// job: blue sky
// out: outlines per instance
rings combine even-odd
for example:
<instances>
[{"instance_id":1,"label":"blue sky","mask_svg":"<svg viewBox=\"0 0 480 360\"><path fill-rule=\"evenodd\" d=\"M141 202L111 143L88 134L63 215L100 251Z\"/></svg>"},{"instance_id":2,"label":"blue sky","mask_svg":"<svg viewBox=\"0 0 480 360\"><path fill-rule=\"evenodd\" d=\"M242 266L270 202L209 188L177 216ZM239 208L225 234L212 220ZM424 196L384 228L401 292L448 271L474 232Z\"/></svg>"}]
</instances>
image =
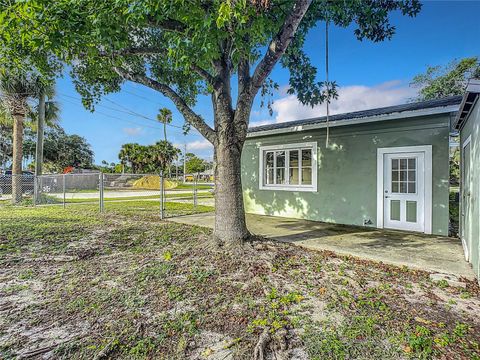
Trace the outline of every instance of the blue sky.
<instances>
[{"instance_id":1,"label":"blue sky","mask_svg":"<svg viewBox=\"0 0 480 360\"><path fill-rule=\"evenodd\" d=\"M429 1L424 3L421 13L415 18L404 17L399 14L392 14L392 22L398 30L392 40L379 43L367 41L360 42L353 35L353 27L345 29L330 27L330 78L340 85L340 99L331 107L334 114L402 103L415 96L415 90L408 86L412 77L424 71L427 65L442 65L459 58L480 55L480 23L478 19L480 12L480 1ZM66 76L57 82L57 99L61 107L62 125L68 133L76 133L86 138L95 152L95 160L98 164L103 160L118 162L117 154L122 143L133 142L150 144L163 138L163 127L154 120L160 107L168 107L174 111L174 121L168 129L169 140L179 146L186 143L188 150L208 159L212 157L212 148L194 129L187 137L182 134L183 119L171 102L152 90L132 83L126 83L120 93L108 95L98 106L93 114L83 108L70 78ZM274 115L270 116L267 110L260 108L260 102L257 96L251 119L253 125L324 115L325 110L323 106L312 108L301 106L294 96L284 93L288 82L288 72L277 65L271 77L280 85L280 90L274 96ZM318 80L324 80L325 54L325 42L324 23L312 30L308 37L305 49L319 70ZM210 98L202 97L194 109L206 119L211 119L212 112Z\"/></svg>"}]
</instances>

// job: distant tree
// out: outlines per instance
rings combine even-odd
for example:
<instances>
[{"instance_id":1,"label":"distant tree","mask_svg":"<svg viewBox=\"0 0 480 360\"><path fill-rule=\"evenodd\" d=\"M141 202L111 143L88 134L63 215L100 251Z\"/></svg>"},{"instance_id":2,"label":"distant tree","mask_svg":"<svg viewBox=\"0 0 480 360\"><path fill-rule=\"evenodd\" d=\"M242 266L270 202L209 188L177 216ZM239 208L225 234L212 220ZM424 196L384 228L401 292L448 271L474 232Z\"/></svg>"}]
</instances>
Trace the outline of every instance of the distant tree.
<instances>
[{"instance_id":1,"label":"distant tree","mask_svg":"<svg viewBox=\"0 0 480 360\"><path fill-rule=\"evenodd\" d=\"M124 172L134 171L129 169L133 166L131 166L130 159L130 148L131 144L123 144L119 152L118 157L123 168Z\"/></svg>"},{"instance_id":2,"label":"distant tree","mask_svg":"<svg viewBox=\"0 0 480 360\"><path fill-rule=\"evenodd\" d=\"M7 163L11 160L12 154L12 127L8 124L2 123L0 118L0 168L5 168Z\"/></svg>"},{"instance_id":3,"label":"distant tree","mask_svg":"<svg viewBox=\"0 0 480 360\"><path fill-rule=\"evenodd\" d=\"M180 150L176 148L170 143L166 141L160 141L152 145L140 145L136 143L123 144L119 153L119 158L122 164L131 168L132 172L137 173L137 172L146 173L157 173L161 170L168 169L169 166L177 156Z\"/></svg>"},{"instance_id":4,"label":"distant tree","mask_svg":"<svg viewBox=\"0 0 480 360\"><path fill-rule=\"evenodd\" d=\"M94 168L99 170L104 173L121 173L122 171L122 169L121 164L117 164L113 162L109 162L105 160L102 160L100 165L95 165L93 166Z\"/></svg>"},{"instance_id":5,"label":"distant tree","mask_svg":"<svg viewBox=\"0 0 480 360\"><path fill-rule=\"evenodd\" d=\"M459 147L456 147L450 157L449 164L450 162L450 184L453 185L459 185L460 175L460 151Z\"/></svg>"},{"instance_id":6,"label":"distant tree","mask_svg":"<svg viewBox=\"0 0 480 360\"><path fill-rule=\"evenodd\" d=\"M172 112L170 109L166 108L161 108L163 109L160 109L158 114L157 115L157 120L163 124L164 132L164 141L167 141L167 130L166 127L168 126L166 125L171 123L173 118L172 117Z\"/></svg>"},{"instance_id":7,"label":"distant tree","mask_svg":"<svg viewBox=\"0 0 480 360\"><path fill-rule=\"evenodd\" d=\"M44 147L44 161L46 169L52 172L61 172L67 167L71 166L81 168L92 168L94 154L89 143L81 136L74 134L70 135L65 133L63 129L59 127L49 128L45 131ZM28 152L24 154L31 157L35 152L35 146L36 136L32 132L25 142L25 148Z\"/></svg>"},{"instance_id":8,"label":"distant tree","mask_svg":"<svg viewBox=\"0 0 480 360\"><path fill-rule=\"evenodd\" d=\"M195 154L191 153L187 153L186 156L186 170L187 174L197 174L204 171L206 167L206 164L204 160L196 156Z\"/></svg>"},{"instance_id":9,"label":"distant tree","mask_svg":"<svg viewBox=\"0 0 480 360\"><path fill-rule=\"evenodd\" d=\"M121 148L118 156L122 164L130 171L134 173L138 173L140 166L140 159L141 145L134 143L126 143L128 144L123 144Z\"/></svg>"},{"instance_id":10,"label":"distant tree","mask_svg":"<svg viewBox=\"0 0 480 360\"><path fill-rule=\"evenodd\" d=\"M444 66L428 66L426 72L415 76L411 82L411 86L419 88L419 96L413 100L418 101L428 100L463 94L465 89L466 84L470 78L480 78L480 63L478 57L472 57L459 60L455 60Z\"/></svg>"},{"instance_id":11,"label":"distant tree","mask_svg":"<svg viewBox=\"0 0 480 360\"><path fill-rule=\"evenodd\" d=\"M167 141L161 141L156 143L148 149L151 154L152 163L157 171L160 170L165 170L169 168L169 166L177 156L180 150L176 148L170 143Z\"/></svg>"}]
</instances>

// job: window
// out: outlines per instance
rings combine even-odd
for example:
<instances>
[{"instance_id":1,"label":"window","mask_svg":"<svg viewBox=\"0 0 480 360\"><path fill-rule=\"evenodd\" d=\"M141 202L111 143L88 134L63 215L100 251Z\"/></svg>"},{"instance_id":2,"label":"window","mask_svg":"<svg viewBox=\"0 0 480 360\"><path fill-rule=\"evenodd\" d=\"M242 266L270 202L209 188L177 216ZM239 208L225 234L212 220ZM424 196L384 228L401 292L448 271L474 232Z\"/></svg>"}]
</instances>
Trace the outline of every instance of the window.
<instances>
[{"instance_id":1,"label":"window","mask_svg":"<svg viewBox=\"0 0 480 360\"><path fill-rule=\"evenodd\" d=\"M260 147L260 173L263 174L260 180L260 189L266 189L288 190L309 191L317 191L316 178L316 151L317 147L316 143L304 143L300 144L294 144Z\"/></svg>"},{"instance_id":2,"label":"window","mask_svg":"<svg viewBox=\"0 0 480 360\"><path fill-rule=\"evenodd\" d=\"M403 194L412 193L416 193L416 158L395 158L391 160L392 175L391 179L391 189L392 193L399 193Z\"/></svg>"}]
</instances>

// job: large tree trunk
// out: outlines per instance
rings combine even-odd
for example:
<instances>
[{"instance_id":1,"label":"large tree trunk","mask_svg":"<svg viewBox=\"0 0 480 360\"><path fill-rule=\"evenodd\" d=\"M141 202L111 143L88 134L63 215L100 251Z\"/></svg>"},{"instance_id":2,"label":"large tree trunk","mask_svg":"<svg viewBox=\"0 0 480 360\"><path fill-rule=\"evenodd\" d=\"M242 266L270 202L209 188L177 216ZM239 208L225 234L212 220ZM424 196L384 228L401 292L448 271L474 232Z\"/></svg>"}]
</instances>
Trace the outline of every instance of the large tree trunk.
<instances>
[{"instance_id":1,"label":"large tree trunk","mask_svg":"<svg viewBox=\"0 0 480 360\"><path fill-rule=\"evenodd\" d=\"M24 114L14 114L13 139L13 150L12 173L12 204L18 204L22 199L22 168L23 146L23 128Z\"/></svg>"},{"instance_id":2,"label":"large tree trunk","mask_svg":"<svg viewBox=\"0 0 480 360\"><path fill-rule=\"evenodd\" d=\"M215 148L215 159L216 163L215 178L215 218L214 239L219 246L235 247L242 244L250 235L246 225L242 190L241 179L241 150L243 145L243 141L235 144L220 141Z\"/></svg>"}]
</instances>

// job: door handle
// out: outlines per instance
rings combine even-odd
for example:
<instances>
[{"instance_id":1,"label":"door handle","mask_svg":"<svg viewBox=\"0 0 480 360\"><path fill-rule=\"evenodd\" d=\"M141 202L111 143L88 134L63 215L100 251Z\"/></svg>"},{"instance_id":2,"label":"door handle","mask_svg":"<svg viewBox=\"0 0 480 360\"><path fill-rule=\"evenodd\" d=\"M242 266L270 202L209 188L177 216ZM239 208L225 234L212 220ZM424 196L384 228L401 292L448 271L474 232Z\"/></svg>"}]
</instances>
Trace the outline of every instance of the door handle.
<instances>
[{"instance_id":1,"label":"door handle","mask_svg":"<svg viewBox=\"0 0 480 360\"><path fill-rule=\"evenodd\" d=\"M385 198L390 198L390 196L385 196Z\"/></svg>"}]
</instances>

